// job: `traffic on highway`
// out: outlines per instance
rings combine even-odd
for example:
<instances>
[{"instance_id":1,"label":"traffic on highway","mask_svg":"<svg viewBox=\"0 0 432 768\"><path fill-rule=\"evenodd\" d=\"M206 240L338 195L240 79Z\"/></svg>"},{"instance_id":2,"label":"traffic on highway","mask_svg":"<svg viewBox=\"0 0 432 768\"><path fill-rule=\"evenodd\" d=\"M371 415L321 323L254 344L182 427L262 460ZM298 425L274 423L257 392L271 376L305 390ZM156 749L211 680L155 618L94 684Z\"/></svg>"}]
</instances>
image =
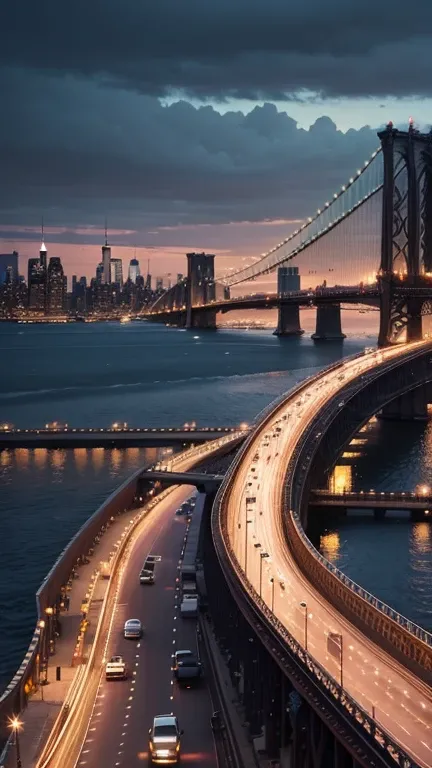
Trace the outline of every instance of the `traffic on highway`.
<instances>
[{"instance_id":1,"label":"traffic on highway","mask_svg":"<svg viewBox=\"0 0 432 768\"><path fill-rule=\"evenodd\" d=\"M104 655L105 661L91 715L76 765L90 768L168 764L176 764L180 757L183 766L193 765L213 768L217 763L211 720L213 709L200 658L196 620L182 619L180 615L181 588L179 575L188 526L188 516L175 513L192 492L190 486L175 490L159 504L134 542L126 563L112 614ZM153 579L145 582L140 578L144 565L153 564ZM183 669L183 663L189 664L190 681Z\"/></svg>"},{"instance_id":2,"label":"traffic on highway","mask_svg":"<svg viewBox=\"0 0 432 768\"><path fill-rule=\"evenodd\" d=\"M284 534L283 521L283 490L288 464L305 429L338 393L343 385L345 391L338 406L343 407L349 383L372 375L378 365L392 363L404 350L399 347L376 351L367 349L363 356L345 361L343 365L306 384L301 392L287 398L256 431L231 481L226 497L228 536L238 562L248 582L290 633L375 721L384 730L421 766L432 766L432 691L354 627L307 581L292 556ZM417 350L420 343L410 345L410 350Z\"/></svg>"}]
</instances>

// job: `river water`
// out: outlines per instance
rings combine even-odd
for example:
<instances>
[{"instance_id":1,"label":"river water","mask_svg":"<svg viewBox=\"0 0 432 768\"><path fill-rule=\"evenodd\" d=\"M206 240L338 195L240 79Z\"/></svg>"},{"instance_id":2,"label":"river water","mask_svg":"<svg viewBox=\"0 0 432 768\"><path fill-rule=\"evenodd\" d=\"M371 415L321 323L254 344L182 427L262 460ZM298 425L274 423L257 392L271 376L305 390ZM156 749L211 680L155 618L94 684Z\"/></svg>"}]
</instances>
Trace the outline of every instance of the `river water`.
<instances>
[{"instance_id":1,"label":"river water","mask_svg":"<svg viewBox=\"0 0 432 768\"><path fill-rule=\"evenodd\" d=\"M20 428L39 427L53 419L74 426L107 426L118 420L134 426L175 426L193 420L199 425L234 425L250 421L267 404L304 377L344 355L355 353L373 341L365 335L346 339L344 343L314 344L309 337L279 340L268 331L246 331L190 332L157 326L132 324L83 324L56 326L0 324L0 352L3 363L0 381L0 423L7 421ZM154 449L46 451L41 449L0 452L0 687L6 683L20 663L33 630L35 617L35 592L56 557L81 524L119 483L140 465L155 458ZM357 581L418 622L430 628L432 540L429 526L413 525L407 519L376 521L368 517L345 519L327 531L322 541L322 550ZM389 424L372 431L355 464L353 488L410 489L420 482L432 482L429 427L402 425L392 432Z\"/></svg>"}]
</instances>

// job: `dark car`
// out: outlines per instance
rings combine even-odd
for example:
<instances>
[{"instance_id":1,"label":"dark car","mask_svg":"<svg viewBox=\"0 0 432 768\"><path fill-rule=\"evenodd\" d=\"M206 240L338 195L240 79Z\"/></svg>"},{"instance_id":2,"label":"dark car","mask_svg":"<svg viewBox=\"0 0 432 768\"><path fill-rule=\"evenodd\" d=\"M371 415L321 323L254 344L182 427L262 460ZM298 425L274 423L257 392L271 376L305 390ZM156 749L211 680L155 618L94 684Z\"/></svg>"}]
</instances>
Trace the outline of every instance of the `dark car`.
<instances>
[{"instance_id":1,"label":"dark car","mask_svg":"<svg viewBox=\"0 0 432 768\"><path fill-rule=\"evenodd\" d=\"M192 656L186 657L177 664L174 670L174 674L178 684L186 687L190 687L194 684L197 684L200 680L202 676L202 665L199 660Z\"/></svg>"}]
</instances>

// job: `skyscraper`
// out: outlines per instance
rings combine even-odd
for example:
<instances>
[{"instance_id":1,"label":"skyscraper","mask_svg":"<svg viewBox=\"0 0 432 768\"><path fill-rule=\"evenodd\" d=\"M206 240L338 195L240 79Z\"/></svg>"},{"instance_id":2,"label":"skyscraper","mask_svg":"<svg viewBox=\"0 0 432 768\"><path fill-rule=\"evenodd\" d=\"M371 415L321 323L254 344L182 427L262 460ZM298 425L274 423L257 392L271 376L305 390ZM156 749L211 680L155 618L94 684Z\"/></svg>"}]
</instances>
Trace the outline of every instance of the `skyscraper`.
<instances>
[{"instance_id":1,"label":"skyscraper","mask_svg":"<svg viewBox=\"0 0 432 768\"><path fill-rule=\"evenodd\" d=\"M122 260L117 258L112 258L110 261L110 282L120 284L122 287L123 281Z\"/></svg>"},{"instance_id":2,"label":"skyscraper","mask_svg":"<svg viewBox=\"0 0 432 768\"><path fill-rule=\"evenodd\" d=\"M102 278L102 282L105 284L111 282L111 270L110 266L111 260L111 249L108 244L107 235L107 223L105 220L105 243L102 247L102 263L103 267Z\"/></svg>"},{"instance_id":3,"label":"skyscraper","mask_svg":"<svg viewBox=\"0 0 432 768\"><path fill-rule=\"evenodd\" d=\"M51 257L49 263L47 274L47 310L49 314L55 315L61 313L65 308L65 286L64 273L60 258L58 257Z\"/></svg>"},{"instance_id":4,"label":"skyscraper","mask_svg":"<svg viewBox=\"0 0 432 768\"><path fill-rule=\"evenodd\" d=\"M136 284L137 277L140 275L140 271L138 259L134 258L130 261L128 276L129 280L133 283Z\"/></svg>"},{"instance_id":5,"label":"skyscraper","mask_svg":"<svg viewBox=\"0 0 432 768\"><path fill-rule=\"evenodd\" d=\"M0 285L5 283L7 271L10 266L12 269L13 277L14 281L18 279L18 251L14 251L10 254L0 254Z\"/></svg>"},{"instance_id":6,"label":"skyscraper","mask_svg":"<svg viewBox=\"0 0 432 768\"><path fill-rule=\"evenodd\" d=\"M46 292L45 277L46 270L41 265L39 258L31 258L28 262L28 303L29 309L41 312L45 310L45 306Z\"/></svg>"},{"instance_id":7,"label":"skyscraper","mask_svg":"<svg viewBox=\"0 0 432 768\"><path fill-rule=\"evenodd\" d=\"M151 282L150 265L150 260L148 260L147 274L145 284L145 290L147 291L151 291Z\"/></svg>"},{"instance_id":8,"label":"skyscraper","mask_svg":"<svg viewBox=\"0 0 432 768\"><path fill-rule=\"evenodd\" d=\"M160 292L163 291L163 277L156 277L156 289L155 287L156 292Z\"/></svg>"}]
</instances>

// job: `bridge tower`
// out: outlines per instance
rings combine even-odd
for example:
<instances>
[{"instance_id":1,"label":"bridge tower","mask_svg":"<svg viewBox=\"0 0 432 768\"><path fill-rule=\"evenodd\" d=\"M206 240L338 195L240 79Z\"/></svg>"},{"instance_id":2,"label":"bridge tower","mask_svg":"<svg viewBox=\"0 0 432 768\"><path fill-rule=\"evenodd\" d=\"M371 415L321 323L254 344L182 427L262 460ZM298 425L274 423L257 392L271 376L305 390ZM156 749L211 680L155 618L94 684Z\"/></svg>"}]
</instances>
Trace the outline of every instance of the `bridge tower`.
<instances>
[{"instance_id":1,"label":"bridge tower","mask_svg":"<svg viewBox=\"0 0 432 768\"><path fill-rule=\"evenodd\" d=\"M202 253L187 253L187 260L188 266L186 300L186 328L214 329L216 326L216 312L212 310L199 311L192 309L207 304L216 298L215 290L216 291L214 275L214 262L215 256L212 254Z\"/></svg>"},{"instance_id":2,"label":"bridge tower","mask_svg":"<svg viewBox=\"0 0 432 768\"><path fill-rule=\"evenodd\" d=\"M300 320L299 305L288 303L284 304L283 299L288 297L291 292L300 290L300 276L298 271L298 267L290 267L282 266L278 268L278 296L283 301L279 304L278 313L278 323L273 335L284 336L300 335L304 333L300 326Z\"/></svg>"},{"instance_id":3,"label":"bridge tower","mask_svg":"<svg viewBox=\"0 0 432 768\"><path fill-rule=\"evenodd\" d=\"M418 297L418 288L432 288L431 278L432 265L432 134L423 134L416 130L411 119L408 131L399 131L390 121L385 130L378 133L382 146L384 169L382 208L381 260L378 281L381 296L379 346L386 346L396 342L401 332L406 329L407 341L422 339L422 308L424 300ZM409 296L416 291L417 296Z\"/></svg>"}]
</instances>

